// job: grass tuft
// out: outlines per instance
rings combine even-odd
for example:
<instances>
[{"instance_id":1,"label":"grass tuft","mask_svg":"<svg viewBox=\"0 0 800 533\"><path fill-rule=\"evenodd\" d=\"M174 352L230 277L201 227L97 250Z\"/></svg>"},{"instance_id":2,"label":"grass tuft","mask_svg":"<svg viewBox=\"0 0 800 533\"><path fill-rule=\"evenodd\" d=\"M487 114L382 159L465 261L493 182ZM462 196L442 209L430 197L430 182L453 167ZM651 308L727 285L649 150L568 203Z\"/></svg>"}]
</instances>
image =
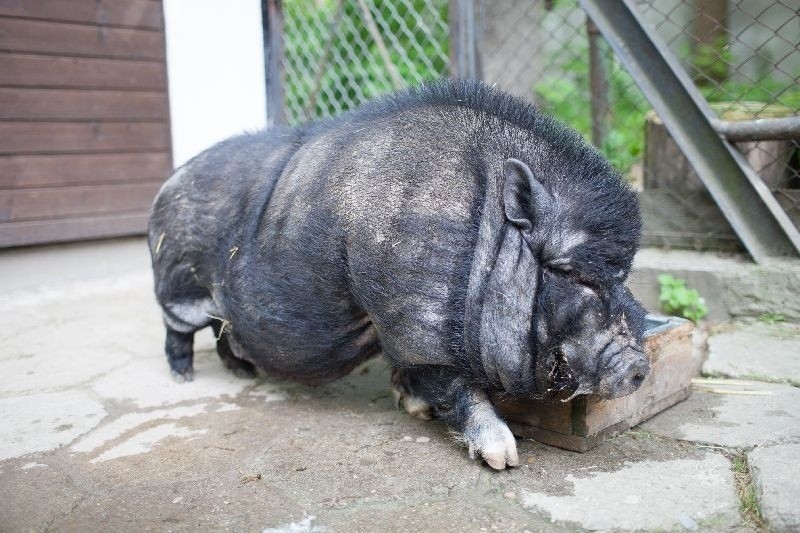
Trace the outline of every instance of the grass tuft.
<instances>
[{"instance_id":1,"label":"grass tuft","mask_svg":"<svg viewBox=\"0 0 800 533\"><path fill-rule=\"evenodd\" d=\"M767 526L762 514L758 496L749 469L747 458L745 453L738 453L732 457L732 469L736 485L737 493L740 502L739 511L745 522L754 528L766 530Z\"/></svg>"}]
</instances>

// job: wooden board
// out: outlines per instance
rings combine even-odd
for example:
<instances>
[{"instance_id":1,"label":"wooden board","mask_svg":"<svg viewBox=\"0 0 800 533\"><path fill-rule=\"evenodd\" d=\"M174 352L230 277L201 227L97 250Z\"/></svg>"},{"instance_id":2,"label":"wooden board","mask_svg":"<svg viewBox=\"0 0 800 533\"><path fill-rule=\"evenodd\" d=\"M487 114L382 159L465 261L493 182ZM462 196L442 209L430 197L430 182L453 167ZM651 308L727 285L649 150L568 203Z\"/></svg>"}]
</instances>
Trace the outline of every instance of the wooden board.
<instances>
[{"instance_id":1,"label":"wooden board","mask_svg":"<svg viewBox=\"0 0 800 533\"><path fill-rule=\"evenodd\" d=\"M566 403L557 399L547 400L535 400L495 401L497 408L510 423L510 427L515 434L574 451L585 451L595 446L608 436L625 430L643 421L666 408L688 397L693 369L691 362L691 337L694 327L690 322L672 317L649 329L645 342L645 350L651 362L651 372L637 391L625 397L609 400L601 400L583 395Z\"/></svg>"},{"instance_id":2,"label":"wooden board","mask_svg":"<svg viewBox=\"0 0 800 533\"><path fill-rule=\"evenodd\" d=\"M678 191L663 188L659 189L646 189L637 193L644 222L644 229L642 237L642 246L690 249L711 249L735 252L743 250L740 241L720 210L707 192L702 190L690 191Z\"/></svg>"},{"instance_id":3,"label":"wooden board","mask_svg":"<svg viewBox=\"0 0 800 533\"><path fill-rule=\"evenodd\" d=\"M11 87L42 87L76 89L86 89L151 90L166 91L166 75L163 63L142 60L51 56L11 52L0 54L0 86Z\"/></svg>"},{"instance_id":4,"label":"wooden board","mask_svg":"<svg viewBox=\"0 0 800 533\"><path fill-rule=\"evenodd\" d=\"M64 153L131 152L165 151L170 147L168 125L164 123L100 123L96 122L78 123L14 122L0 122L0 155Z\"/></svg>"},{"instance_id":5,"label":"wooden board","mask_svg":"<svg viewBox=\"0 0 800 533\"><path fill-rule=\"evenodd\" d=\"M60 56L113 57L162 61L165 56L162 33L148 30L104 27L100 30L94 26L35 20L0 17L0 51L17 52L34 52Z\"/></svg>"},{"instance_id":6,"label":"wooden board","mask_svg":"<svg viewBox=\"0 0 800 533\"><path fill-rule=\"evenodd\" d=\"M20 0L12 1L0 1L0 16L16 17L43 20L91 24L103 27L108 26L117 26L160 30L163 26L160 3L149 0L95 0L91 1L69 0Z\"/></svg>"},{"instance_id":7,"label":"wooden board","mask_svg":"<svg viewBox=\"0 0 800 533\"><path fill-rule=\"evenodd\" d=\"M36 155L22 155L0 156L0 189L12 188L19 189L35 187L122 183L163 180L170 172L170 154L165 151L151 151L153 152L135 153Z\"/></svg>"},{"instance_id":8,"label":"wooden board","mask_svg":"<svg viewBox=\"0 0 800 533\"><path fill-rule=\"evenodd\" d=\"M149 211L154 197L161 185L161 181L130 184L113 184L71 187L62 187L0 190L0 222L72 217L78 215L134 211L143 212Z\"/></svg>"},{"instance_id":9,"label":"wooden board","mask_svg":"<svg viewBox=\"0 0 800 533\"><path fill-rule=\"evenodd\" d=\"M643 190L639 194L644 222L642 246L743 252L738 238L719 208L708 193L695 171L655 112L650 110L646 117L643 171ZM735 143L736 147L765 184L778 199L796 225L800 216L800 207L782 191L790 190L794 174L791 169L791 161L796 151L792 140L769 140L765 141ZM751 103L752 111L737 111L741 115L726 118L727 106L748 108L748 102L711 104L713 108L727 120L733 120L789 116L793 114L792 110L776 104Z\"/></svg>"},{"instance_id":10,"label":"wooden board","mask_svg":"<svg viewBox=\"0 0 800 533\"><path fill-rule=\"evenodd\" d=\"M96 120L101 121L163 121L168 113L167 95L162 91L73 90L67 89L0 88L0 120L17 121L21 120L74 121Z\"/></svg>"},{"instance_id":11,"label":"wooden board","mask_svg":"<svg viewBox=\"0 0 800 533\"><path fill-rule=\"evenodd\" d=\"M34 244L47 243L142 234L146 231L149 213L144 212L118 213L102 216L78 217L66 220L51 220L16 222L0 224L0 247L5 247Z\"/></svg>"}]
</instances>

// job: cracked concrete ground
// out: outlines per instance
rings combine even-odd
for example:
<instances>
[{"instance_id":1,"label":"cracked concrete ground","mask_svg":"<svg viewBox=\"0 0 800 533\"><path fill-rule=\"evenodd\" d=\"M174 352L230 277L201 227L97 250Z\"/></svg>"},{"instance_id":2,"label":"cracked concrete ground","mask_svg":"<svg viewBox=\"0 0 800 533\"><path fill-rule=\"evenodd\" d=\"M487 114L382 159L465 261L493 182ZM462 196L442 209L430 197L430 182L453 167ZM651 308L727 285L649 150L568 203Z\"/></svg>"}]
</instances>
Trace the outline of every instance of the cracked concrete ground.
<instances>
[{"instance_id":1,"label":"cracked concrete ground","mask_svg":"<svg viewBox=\"0 0 800 533\"><path fill-rule=\"evenodd\" d=\"M341 531L408 530L518 531L631 530L741 530L758 526L751 513L741 511L742 478L754 491L766 517L777 530L800 527L793 502L800 501L796 455L800 440L799 389L790 384L753 381L752 368L745 368L749 380L717 378L700 382L689 400L582 455L525 440L518 442L522 467L497 473L468 457L439 422L421 422L395 409L390 396L386 364L375 359L339 382L313 389L265 377L253 381L239 380L225 371L215 355L210 331L197 339L196 381L178 386L171 380L162 352L162 325L153 297L144 240L131 240L3 252L0 256L0 314L3 324L0 366L0 530ZM800 354L800 339L793 326L783 324L779 333L760 332L751 340L757 346L778 345L784 356L768 357L786 367ZM724 337L711 336L712 361L725 360L725 350ZM733 460L747 453L750 475L736 475ZM740 332L744 325L718 333ZM771 369L753 367L769 377Z\"/></svg>"}]
</instances>

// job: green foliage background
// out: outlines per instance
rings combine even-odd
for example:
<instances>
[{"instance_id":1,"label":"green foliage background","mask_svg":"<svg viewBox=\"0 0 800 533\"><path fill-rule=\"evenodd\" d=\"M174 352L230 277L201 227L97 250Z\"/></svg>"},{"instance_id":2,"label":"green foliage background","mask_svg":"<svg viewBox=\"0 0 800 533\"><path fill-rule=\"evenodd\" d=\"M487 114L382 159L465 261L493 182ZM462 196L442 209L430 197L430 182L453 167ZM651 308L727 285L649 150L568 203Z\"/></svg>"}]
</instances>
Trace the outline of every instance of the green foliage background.
<instances>
[{"instance_id":1,"label":"green foliage background","mask_svg":"<svg viewBox=\"0 0 800 533\"><path fill-rule=\"evenodd\" d=\"M291 124L344 111L394 89L393 81L379 52L378 45L371 36L358 3L354 0L284 0L285 36L285 53L289 61L286 80L286 95ZM368 1L367 5L382 35L391 59L404 83L408 85L445 76L448 71L447 55L448 47L448 31L426 31L427 27L436 30L447 26L447 0L404 0L400 2ZM320 61L326 59L327 64L320 73ZM316 91L312 107L308 103Z\"/></svg>"}]
</instances>

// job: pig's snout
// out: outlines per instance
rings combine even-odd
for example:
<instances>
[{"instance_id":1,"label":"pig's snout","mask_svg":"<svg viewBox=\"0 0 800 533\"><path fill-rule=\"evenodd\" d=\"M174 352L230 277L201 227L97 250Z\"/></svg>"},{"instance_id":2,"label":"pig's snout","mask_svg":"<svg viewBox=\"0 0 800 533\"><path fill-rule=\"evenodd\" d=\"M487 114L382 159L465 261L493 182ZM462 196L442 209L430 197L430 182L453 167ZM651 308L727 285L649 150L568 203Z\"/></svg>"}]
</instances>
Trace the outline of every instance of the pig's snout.
<instances>
[{"instance_id":1,"label":"pig's snout","mask_svg":"<svg viewBox=\"0 0 800 533\"><path fill-rule=\"evenodd\" d=\"M608 365L609 373L601 378L600 395L607 399L622 397L635 392L642 384L650 371L650 365L647 357L642 351L631 347L626 347L610 356L610 360Z\"/></svg>"}]
</instances>

